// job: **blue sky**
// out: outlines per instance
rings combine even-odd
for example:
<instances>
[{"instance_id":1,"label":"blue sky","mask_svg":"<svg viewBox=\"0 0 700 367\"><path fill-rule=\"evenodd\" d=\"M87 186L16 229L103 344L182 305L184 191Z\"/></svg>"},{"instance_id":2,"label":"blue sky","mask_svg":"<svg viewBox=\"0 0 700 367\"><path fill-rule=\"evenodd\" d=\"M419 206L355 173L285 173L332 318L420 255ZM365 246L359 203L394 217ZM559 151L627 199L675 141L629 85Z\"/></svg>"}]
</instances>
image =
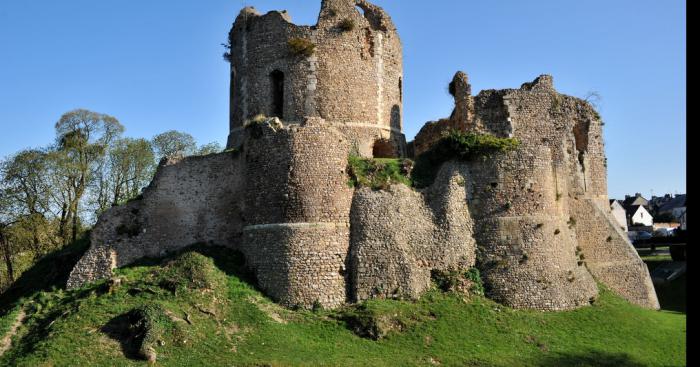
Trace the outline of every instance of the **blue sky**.
<instances>
[{"instance_id":1,"label":"blue sky","mask_svg":"<svg viewBox=\"0 0 700 367\"><path fill-rule=\"evenodd\" d=\"M593 90L603 96L598 108L604 120L610 197L621 197L626 193L662 194L686 191L686 2L671 0L600 0L578 1L556 0L505 0L483 1L447 0L420 1L378 0L374 2L389 11L398 27L404 45L405 133L410 140L425 122L449 115L453 103L445 87L458 69L469 73L474 94L483 89L515 88L541 74L553 74L556 88L562 93L581 97ZM221 44L241 6L251 5L262 11L287 8L297 24L315 24L321 0L210 0L206 1L124 0L117 1L73 0L1 0L0 11L0 158L27 147L45 146L54 140L53 125L62 113L78 107L114 115L126 126L126 136L149 138L170 128L189 132L201 143L217 140L224 145L227 134L228 98L228 74Z\"/></svg>"}]
</instances>

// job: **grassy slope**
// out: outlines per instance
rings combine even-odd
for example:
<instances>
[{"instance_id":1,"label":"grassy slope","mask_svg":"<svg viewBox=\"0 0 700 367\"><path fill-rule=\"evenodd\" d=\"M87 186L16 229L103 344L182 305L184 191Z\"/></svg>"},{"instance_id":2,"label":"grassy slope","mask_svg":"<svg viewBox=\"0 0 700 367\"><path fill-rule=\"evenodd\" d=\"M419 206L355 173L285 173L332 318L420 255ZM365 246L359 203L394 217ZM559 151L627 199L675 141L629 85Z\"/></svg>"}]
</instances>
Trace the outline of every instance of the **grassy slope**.
<instances>
[{"instance_id":1,"label":"grassy slope","mask_svg":"<svg viewBox=\"0 0 700 367\"><path fill-rule=\"evenodd\" d=\"M208 286L171 292L162 282L183 275L192 276L194 267L177 270L150 262L119 270L126 281L111 292L105 283L70 292L59 290L41 291L8 301L4 294L0 304L9 305L0 318L0 325L6 324L23 302L29 318L14 339L13 348L0 358L0 365L41 366L64 366L72 365L115 366L146 365L135 356L135 348L120 325L120 316L140 305L158 303L170 312L172 319L162 325L165 331L156 347L159 365L177 366L318 365L364 366L429 365L433 364L471 366L679 366L685 365L685 314L643 310L604 290L595 305L575 311L552 313L508 309L479 296L466 301L459 296L434 290L418 301L370 301L363 306L377 318L395 320L405 328L378 341L357 337L342 320L343 315L357 312L356 308L338 311L288 311L269 301L247 282L238 257L219 249L198 250L214 258L217 264L210 273L222 281L202 282Z\"/></svg>"}]
</instances>

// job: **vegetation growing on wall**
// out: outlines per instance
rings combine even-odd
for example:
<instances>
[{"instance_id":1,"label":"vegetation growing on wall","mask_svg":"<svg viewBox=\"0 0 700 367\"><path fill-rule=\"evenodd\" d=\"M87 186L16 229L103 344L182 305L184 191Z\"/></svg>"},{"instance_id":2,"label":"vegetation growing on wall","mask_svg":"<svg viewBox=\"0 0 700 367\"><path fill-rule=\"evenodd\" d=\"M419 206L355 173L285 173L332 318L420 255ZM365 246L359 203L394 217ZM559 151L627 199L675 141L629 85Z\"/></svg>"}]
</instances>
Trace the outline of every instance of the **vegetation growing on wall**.
<instances>
[{"instance_id":1,"label":"vegetation growing on wall","mask_svg":"<svg viewBox=\"0 0 700 367\"><path fill-rule=\"evenodd\" d=\"M291 52L295 55L300 55L308 57L314 54L316 45L310 41L302 38L293 38L288 41L288 45Z\"/></svg>"},{"instance_id":2,"label":"vegetation growing on wall","mask_svg":"<svg viewBox=\"0 0 700 367\"><path fill-rule=\"evenodd\" d=\"M383 158L369 159L351 154L348 159L347 173L351 177L348 183L350 187L370 187L376 190L388 189L391 184L403 184L410 187L412 184L409 174L413 165L413 161L406 159L399 159Z\"/></svg>"},{"instance_id":3,"label":"vegetation growing on wall","mask_svg":"<svg viewBox=\"0 0 700 367\"><path fill-rule=\"evenodd\" d=\"M483 134L467 133L453 130L448 132L434 145L427 151L417 157L415 167L412 172L412 179L415 186L420 188L429 186L433 182L442 163L452 160L459 160L464 161L472 159L476 157L501 152L506 152L517 148L520 144L518 140L514 138L500 138L490 135Z\"/></svg>"},{"instance_id":4,"label":"vegetation growing on wall","mask_svg":"<svg viewBox=\"0 0 700 367\"><path fill-rule=\"evenodd\" d=\"M343 32L347 32L351 31L355 28L356 24L354 20L349 18L345 18L347 19L343 19L338 25L338 28Z\"/></svg>"}]
</instances>

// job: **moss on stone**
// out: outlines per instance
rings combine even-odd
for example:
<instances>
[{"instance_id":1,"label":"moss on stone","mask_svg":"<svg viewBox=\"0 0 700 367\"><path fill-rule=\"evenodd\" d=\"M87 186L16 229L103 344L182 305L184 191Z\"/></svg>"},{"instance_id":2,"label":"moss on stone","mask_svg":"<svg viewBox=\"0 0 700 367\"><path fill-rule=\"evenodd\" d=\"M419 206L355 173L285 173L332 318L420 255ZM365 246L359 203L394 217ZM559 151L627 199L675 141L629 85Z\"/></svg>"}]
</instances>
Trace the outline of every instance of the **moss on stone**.
<instances>
[{"instance_id":1,"label":"moss on stone","mask_svg":"<svg viewBox=\"0 0 700 367\"><path fill-rule=\"evenodd\" d=\"M440 168L443 163L452 160L459 160L464 161L472 159L476 157L501 152L506 152L517 148L521 144L516 138L499 138L492 135L461 132L453 130L448 132L435 144L427 151L417 157L416 164L411 177L416 187L427 187L433 182Z\"/></svg>"}]
</instances>

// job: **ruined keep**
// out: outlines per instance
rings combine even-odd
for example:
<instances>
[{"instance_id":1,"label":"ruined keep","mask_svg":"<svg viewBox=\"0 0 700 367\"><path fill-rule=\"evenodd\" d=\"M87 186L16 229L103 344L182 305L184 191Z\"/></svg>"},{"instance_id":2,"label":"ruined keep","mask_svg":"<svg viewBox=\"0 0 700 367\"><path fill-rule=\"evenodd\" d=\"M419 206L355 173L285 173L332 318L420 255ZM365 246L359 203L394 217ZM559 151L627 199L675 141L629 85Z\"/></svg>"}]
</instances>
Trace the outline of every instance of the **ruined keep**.
<instances>
[{"instance_id":1,"label":"ruined keep","mask_svg":"<svg viewBox=\"0 0 700 367\"><path fill-rule=\"evenodd\" d=\"M74 287L111 276L112 270L145 257L158 257L198 242L223 246L242 251L262 290L283 305L309 307L319 302L325 308L376 297L417 297L430 287L432 270L480 269L489 297L511 307L561 311L588 305L598 294L597 280L636 305L659 308L647 268L614 220L607 204L606 164L600 116L586 101L556 92L551 76L543 75L517 89L485 90L473 97L466 73L458 72L450 86L456 105L450 117L427 123L408 146L402 131L402 55L400 39L388 14L364 0L323 0L317 26L295 26L286 12L257 13L252 7L241 10L230 33L231 91L230 130L227 152L199 157L165 159L141 198L102 214L91 235L91 247L72 271L67 286ZM411 157L427 151L450 129L519 139L520 145L516 150L468 160L444 162L431 186L420 190L396 183L385 190L349 187L346 169L351 152L366 157Z\"/></svg>"}]
</instances>

